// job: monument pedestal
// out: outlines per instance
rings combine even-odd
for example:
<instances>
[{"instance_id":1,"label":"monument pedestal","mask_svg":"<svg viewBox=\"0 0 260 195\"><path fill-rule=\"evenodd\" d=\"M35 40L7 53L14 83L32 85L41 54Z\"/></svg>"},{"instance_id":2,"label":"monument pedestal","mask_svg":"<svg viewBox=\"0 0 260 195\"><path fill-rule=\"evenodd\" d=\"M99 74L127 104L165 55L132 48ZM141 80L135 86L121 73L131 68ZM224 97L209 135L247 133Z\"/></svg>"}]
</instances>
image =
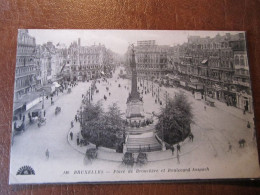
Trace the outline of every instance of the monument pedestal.
<instances>
[{"instance_id":1,"label":"monument pedestal","mask_svg":"<svg viewBox=\"0 0 260 195\"><path fill-rule=\"evenodd\" d=\"M139 100L132 100L127 103L126 117L127 119L136 118L143 118L144 116L143 102Z\"/></svg>"}]
</instances>

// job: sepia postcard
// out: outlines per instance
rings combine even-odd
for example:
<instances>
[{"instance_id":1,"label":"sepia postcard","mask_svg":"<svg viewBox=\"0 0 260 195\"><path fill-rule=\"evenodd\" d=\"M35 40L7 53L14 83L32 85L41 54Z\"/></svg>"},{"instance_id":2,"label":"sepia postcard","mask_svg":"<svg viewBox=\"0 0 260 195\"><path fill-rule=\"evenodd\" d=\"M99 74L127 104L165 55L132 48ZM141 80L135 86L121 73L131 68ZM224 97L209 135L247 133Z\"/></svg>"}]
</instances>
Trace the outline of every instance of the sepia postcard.
<instances>
[{"instance_id":1,"label":"sepia postcard","mask_svg":"<svg viewBox=\"0 0 260 195\"><path fill-rule=\"evenodd\" d=\"M160 182L209 179L258 179L260 174L254 119L254 112L245 31L202 31L138 30L65 30L22 29L18 30L14 91L9 184L74 183L147 182Z\"/></svg>"}]
</instances>

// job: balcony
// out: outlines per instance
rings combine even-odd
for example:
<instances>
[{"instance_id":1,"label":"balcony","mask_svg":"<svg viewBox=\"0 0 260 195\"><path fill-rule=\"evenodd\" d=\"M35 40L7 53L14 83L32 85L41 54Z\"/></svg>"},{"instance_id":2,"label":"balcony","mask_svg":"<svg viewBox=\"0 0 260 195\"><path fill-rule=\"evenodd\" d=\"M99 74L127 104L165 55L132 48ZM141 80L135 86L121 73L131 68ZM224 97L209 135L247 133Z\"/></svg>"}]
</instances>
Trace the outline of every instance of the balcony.
<instances>
[{"instance_id":1,"label":"balcony","mask_svg":"<svg viewBox=\"0 0 260 195\"><path fill-rule=\"evenodd\" d=\"M249 67L245 65L235 65L235 67L234 65L235 69L240 69L249 70Z\"/></svg>"},{"instance_id":2,"label":"balcony","mask_svg":"<svg viewBox=\"0 0 260 195\"><path fill-rule=\"evenodd\" d=\"M246 82L238 81L233 81L233 84L239 85L247 87L250 87L250 83Z\"/></svg>"},{"instance_id":3,"label":"balcony","mask_svg":"<svg viewBox=\"0 0 260 195\"><path fill-rule=\"evenodd\" d=\"M28 76L33 75L37 74L36 73L36 71L27 71L29 72L16 73L15 76L16 79L19 78Z\"/></svg>"},{"instance_id":4,"label":"balcony","mask_svg":"<svg viewBox=\"0 0 260 195\"><path fill-rule=\"evenodd\" d=\"M26 84L25 86L15 87L15 92L16 92L27 89L27 88L34 87L36 85L36 81L32 81L34 82L30 82L30 84Z\"/></svg>"}]
</instances>

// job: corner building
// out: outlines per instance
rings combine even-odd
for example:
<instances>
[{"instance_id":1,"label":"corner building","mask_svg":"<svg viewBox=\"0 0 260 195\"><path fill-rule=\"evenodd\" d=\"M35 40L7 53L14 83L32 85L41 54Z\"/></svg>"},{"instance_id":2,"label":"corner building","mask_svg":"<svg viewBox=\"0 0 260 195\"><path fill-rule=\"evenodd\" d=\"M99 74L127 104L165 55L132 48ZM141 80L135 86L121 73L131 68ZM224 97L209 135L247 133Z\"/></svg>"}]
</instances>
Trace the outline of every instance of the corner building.
<instances>
[{"instance_id":1,"label":"corner building","mask_svg":"<svg viewBox=\"0 0 260 195\"><path fill-rule=\"evenodd\" d=\"M158 79L167 74L167 55L169 47L170 46L158 45L156 44L155 40L146 40L144 41L137 41L137 45L135 48L136 62L137 76L140 78L150 79L154 79L154 78ZM127 59L131 58L130 57L130 52L128 48L127 55ZM129 75L131 74L128 67L127 69L127 74ZM131 66L128 60L127 67Z\"/></svg>"},{"instance_id":2,"label":"corner building","mask_svg":"<svg viewBox=\"0 0 260 195\"><path fill-rule=\"evenodd\" d=\"M104 70L104 67L107 67L109 62L107 52L107 50L104 45L98 44L100 45L85 46L81 46L81 41L82 40L78 39L78 42L73 42L68 49L68 56L69 62L71 69L71 80L77 81L75 80L81 81L99 78L101 74Z\"/></svg>"},{"instance_id":3,"label":"corner building","mask_svg":"<svg viewBox=\"0 0 260 195\"><path fill-rule=\"evenodd\" d=\"M17 47L16 66L15 79L14 100L19 100L22 96L34 91L35 91L36 83L36 74L35 57L35 53L36 45L35 38L31 36L28 34L28 30L19 30L18 32Z\"/></svg>"}]
</instances>

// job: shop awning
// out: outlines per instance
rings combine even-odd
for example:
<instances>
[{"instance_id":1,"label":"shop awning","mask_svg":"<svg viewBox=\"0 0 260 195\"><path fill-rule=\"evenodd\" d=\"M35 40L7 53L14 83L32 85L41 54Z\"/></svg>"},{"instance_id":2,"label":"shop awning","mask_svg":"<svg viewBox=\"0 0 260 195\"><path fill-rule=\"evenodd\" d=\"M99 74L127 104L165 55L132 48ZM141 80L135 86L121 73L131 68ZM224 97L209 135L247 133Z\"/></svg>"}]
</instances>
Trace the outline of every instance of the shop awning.
<instances>
[{"instance_id":1,"label":"shop awning","mask_svg":"<svg viewBox=\"0 0 260 195\"><path fill-rule=\"evenodd\" d=\"M53 85L57 88L61 86L61 85L56 82L53 82Z\"/></svg>"}]
</instances>

